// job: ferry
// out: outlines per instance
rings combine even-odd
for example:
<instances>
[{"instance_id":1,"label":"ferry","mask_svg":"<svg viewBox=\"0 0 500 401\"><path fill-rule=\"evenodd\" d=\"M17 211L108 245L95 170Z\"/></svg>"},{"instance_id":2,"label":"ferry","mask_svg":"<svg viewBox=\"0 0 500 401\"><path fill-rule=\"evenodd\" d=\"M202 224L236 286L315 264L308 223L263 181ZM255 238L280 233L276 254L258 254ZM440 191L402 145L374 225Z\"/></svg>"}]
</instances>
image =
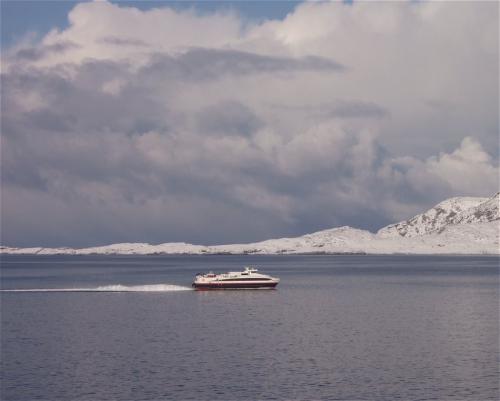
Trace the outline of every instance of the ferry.
<instances>
[{"instance_id":1,"label":"ferry","mask_svg":"<svg viewBox=\"0 0 500 401\"><path fill-rule=\"evenodd\" d=\"M197 290L228 289L274 289L278 284L280 280L279 278L275 278L264 274L258 273L258 269L250 267L245 267L244 271L240 272L229 272L220 274L216 274L212 272L204 273L198 273L195 278L192 287Z\"/></svg>"}]
</instances>

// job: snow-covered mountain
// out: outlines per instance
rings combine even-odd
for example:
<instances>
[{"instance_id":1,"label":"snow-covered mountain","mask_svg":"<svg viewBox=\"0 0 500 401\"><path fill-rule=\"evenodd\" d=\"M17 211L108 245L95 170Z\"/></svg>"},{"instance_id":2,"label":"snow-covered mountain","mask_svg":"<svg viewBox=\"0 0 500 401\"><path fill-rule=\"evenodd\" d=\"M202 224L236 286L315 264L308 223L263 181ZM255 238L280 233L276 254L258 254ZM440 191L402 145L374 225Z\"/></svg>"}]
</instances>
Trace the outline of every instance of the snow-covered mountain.
<instances>
[{"instance_id":1,"label":"snow-covered mountain","mask_svg":"<svg viewBox=\"0 0 500 401\"><path fill-rule=\"evenodd\" d=\"M378 231L377 235L384 238L399 237L409 238L438 231L451 224L456 224L457 217L463 215L467 212L478 207L489 200L488 198L472 197L453 197L442 202L425 212L415 216L407 220L386 226ZM472 223L484 221L468 221Z\"/></svg>"},{"instance_id":2,"label":"snow-covered mountain","mask_svg":"<svg viewBox=\"0 0 500 401\"><path fill-rule=\"evenodd\" d=\"M474 207L465 210L457 214L452 220L452 224L466 224L475 223L496 221L500 219L499 209L500 199L500 192L499 192L491 198L485 201Z\"/></svg>"},{"instance_id":3,"label":"snow-covered mountain","mask_svg":"<svg viewBox=\"0 0 500 401\"><path fill-rule=\"evenodd\" d=\"M86 255L91 254L230 254L286 254L309 253L357 253L380 254L400 253L415 254L453 253L462 254L500 254L499 243L499 192L491 198L478 198L464 197L452 198L440 203L431 209L405 221L390 225L381 229L375 234L368 231L347 227L342 227L325 230L293 238L272 239L256 243L207 246L182 243L169 243L154 245L143 243L126 243L80 249L64 248L20 248L0 247L0 254L37 254L41 255L60 254Z\"/></svg>"}]
</instances>

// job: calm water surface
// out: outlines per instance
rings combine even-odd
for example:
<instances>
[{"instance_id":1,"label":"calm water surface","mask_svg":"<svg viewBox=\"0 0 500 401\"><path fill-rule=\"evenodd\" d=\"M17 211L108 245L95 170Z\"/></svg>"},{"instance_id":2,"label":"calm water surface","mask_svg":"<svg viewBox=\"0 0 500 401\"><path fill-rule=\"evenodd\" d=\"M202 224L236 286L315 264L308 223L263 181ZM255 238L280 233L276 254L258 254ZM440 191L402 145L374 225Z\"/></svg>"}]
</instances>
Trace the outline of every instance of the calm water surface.
<instances>
[{"instance_id":1,"label":"calm water surface","mask_svg":"<svg viewBox=\"0 0 500 401\"><path fill-rule=\"evenodd\" d=\"M499 326L499 259L490 257L366 256L164 256L133 257L1 256L1 400L147 400L241 400L254 399L425 400L499 400ZM236 270L247 264L258 266L263 271L283 279L275 291L229 291L195 292L188 288L196 272L212 269L219 271ZM5 292L13 289L80 289L76 291ZM109 292L119 284L138 292ZM100 289L96 292L82 292L81 289Z\"/></svg>"}]
</instances>

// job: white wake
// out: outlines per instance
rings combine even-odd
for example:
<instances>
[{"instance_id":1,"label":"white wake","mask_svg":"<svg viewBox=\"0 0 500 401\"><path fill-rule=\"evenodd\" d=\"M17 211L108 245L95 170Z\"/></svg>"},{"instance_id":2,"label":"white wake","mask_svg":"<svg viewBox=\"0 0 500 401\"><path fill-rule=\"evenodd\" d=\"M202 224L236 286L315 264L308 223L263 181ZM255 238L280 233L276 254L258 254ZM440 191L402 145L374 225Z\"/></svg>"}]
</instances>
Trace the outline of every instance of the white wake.
<instances>
[{"instance_id":1,"label":"white wake","mask_svg":"<svg viewBox=\"0 0 500 401\"><path fill-rule=\"evenodd\" d=\"M185 291L193 290L189 287L169 284L153 284L149 285L125 286L117 283L116 285L111 285L88 288L56 288L34 289L2 289L0 292L162 292Z\"/></svg>"}]
</instances>

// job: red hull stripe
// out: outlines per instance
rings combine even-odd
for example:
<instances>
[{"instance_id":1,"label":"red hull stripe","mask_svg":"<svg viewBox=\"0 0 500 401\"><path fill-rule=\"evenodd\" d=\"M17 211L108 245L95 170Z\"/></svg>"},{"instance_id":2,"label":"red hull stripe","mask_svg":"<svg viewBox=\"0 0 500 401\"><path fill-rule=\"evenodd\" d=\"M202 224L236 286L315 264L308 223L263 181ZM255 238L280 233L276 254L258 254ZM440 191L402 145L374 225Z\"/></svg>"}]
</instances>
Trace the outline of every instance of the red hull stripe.
<instances>
[{"instance_id":1,"label":"red hull stripe","mask_svg":"<svg viewBox=\"0 0 500 401\"><path fill-rule=\"evenodd\" d=\"M231 283L227 282L225 283L193 283L192 286L196 289L242 289L249 288L247 289L264 288L274 288L278 283L274 282L270 283Z\"/></svg>"}]
</instances>

